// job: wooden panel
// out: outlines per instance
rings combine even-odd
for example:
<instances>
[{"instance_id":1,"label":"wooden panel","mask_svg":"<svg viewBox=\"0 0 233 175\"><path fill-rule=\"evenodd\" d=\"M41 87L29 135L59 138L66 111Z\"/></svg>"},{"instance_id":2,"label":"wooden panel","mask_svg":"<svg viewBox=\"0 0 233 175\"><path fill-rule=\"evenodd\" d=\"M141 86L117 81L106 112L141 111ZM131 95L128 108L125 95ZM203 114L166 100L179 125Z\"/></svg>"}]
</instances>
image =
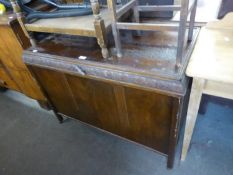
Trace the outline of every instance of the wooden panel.
<instances>
[{"instance_id":1,"label":"wooden panel","mask_svg":"<svg viewBox=\"0 0 233 175\"><path fill-rule=\"evenodd\" d=\"M0 44L0 66L1 64L3 68L4 67L11 79L7 79L8 88L10 88L14 90L17 90L23 93L28 96L37 100L46 101L46 100L39 87L37 83L32 77L26 66L23 62L22 57L23 48L25 49L29 47L30 45L28 38L25 36L19 24L15 18L11 15L3 15L3 20L1 17L0 22ZM8 18L11 16L13 18Z\"/></svg>"},{"instance_id":2,"label":"wooden panel","mask_svg":"<svg viewBox=\"0 0 233 175\"><path fill-rule=\"evenodd\" d=\"M120 128L119 127L119 123L117 117L117 112L115 107L116 105L114 98L113 88L111 85L97 81L86 79L84 78L67 75L68 82L70 86L74 98L78 106L78 119L84 122L88 123L106 130L111 132L119 134L118 132Z\"/></svg>"},{"instance_id":3,"label":"wooden panel","mask_svg":"<svg viewBox=\"0 0 233 175\"><path fill-rule=\"evenodd\" d=\"M26 67L22 60L21 56L22 54L22 47L16 38L15 35L11 29L7 26L0 26L0 42L5 44L0 44L0 57L4 65L10 68L14 69L18 68L19 69L26 69Z\"/></svg>"},{"instance_id":4,"label":"wooden panel","mask_svg":"<svg viewBox=\"0 0 233 175\"><path fill-rule=\"evenodd\" d=\"M172 98L170 97L154 93L149 91L139 90L122 86L115 84L106 83L96 80L92 80L75 76L66 75L69 85L71 89L77 105L78 105L78 115L77 119L101 128L108 131L152 148L164 153L168 152L169 139L172 113Z\"/></svg>"},{"instance_id":5,"label":"wooden panel","mask_svg":"<svg viewBox=\"0 0 233 175\"><path fill-rule=\"evenodd\" d=\"M155 148L159 151L164 152L162 153L167 153L168 149L169 141L169 135L171 122L172 110L172 98L162 95L156 93L139 90L134 89L130 88L125 88L125 95L127 107L129 124L128 127L128 132L130 133L131 139L144 144L150 147Z\"/></svg>"},{"instance_id":6,"label":"wooden panel","mask_svg":"<svg viewBox=\"0 0 233 175\"><path fill-rule=\"evenodd\" d=\"M18 71L18 70L9 69L10 72L13 77L14 77L15 81L20 88L22 93L23 93L28 96L34 99L39 100L46 101L46 100L40 88L37 83L33 78L28 70L22 70Z\"/></svg>"},{"instance_id":7,"label":"wooden panel","mask_svg":"<svg viewBox=\"0 0 233 175\"><path fill-rule=\"evenodd\" d=\"M0 58L0 68L3 68L4 66Z\"/></svg>"},{"instance_id":8,"label":"wooden panel","mask_svg":"<svg viewBox=\"0 0 233 175\"><path fill-rule=\"evenodd\" d=\"M28 38L25 34L17 20L12 20L10 24L11 30L14 34L15 36L15 40L20 44L22 49L28 49L31 45L30 40ZM20 59L18 60L22 61L22 57L20 54Z\"/></svg>"},{"instance_id":9,"label":"wooden panel","mask_svg":"<svg viewBox=\"0 0 233 175\"><path fill-rule=\"evenodd\" d=\"M20 91L19 90L19 89L15 82L14 81L7 73L4 69L5 68L0 67L0 86L13 89L14 90Z\"/></svg>"},{"instance_id":10,"label":"wooden panel","mask_svg":"<svg viewBox=\"0 0 233 175\"><path fill-rule=\"evenodd\" d=\"M38 80L44 88L53 104L59 112L110 132L147 146L163 153L168 154L171 128L171 118L177 116L173 116L173 98L168 96L159 94L154 92L126 87L113 83L100 80L93 80L88 78L65 74L50 70L33 67L32 69L36 75Z\"/></svg>"},{"instance_id":11,"label":"wooden panel","mask_svg":"<svg viewBox=\"0 0 233 175\"><path fill-rule=\"evenodd\" d=\"M51 71L44 69L34 67L30 67L31 71L33 72L37 79L37 80L44 89L51 102L54 106L56 108L60 111L59 112L71 117L77 117L77 116L78 110L77 112L78 107L77 107L71 92L67 83L67 81L64 74L59 72Z\"/></svg>"}]
</instances>

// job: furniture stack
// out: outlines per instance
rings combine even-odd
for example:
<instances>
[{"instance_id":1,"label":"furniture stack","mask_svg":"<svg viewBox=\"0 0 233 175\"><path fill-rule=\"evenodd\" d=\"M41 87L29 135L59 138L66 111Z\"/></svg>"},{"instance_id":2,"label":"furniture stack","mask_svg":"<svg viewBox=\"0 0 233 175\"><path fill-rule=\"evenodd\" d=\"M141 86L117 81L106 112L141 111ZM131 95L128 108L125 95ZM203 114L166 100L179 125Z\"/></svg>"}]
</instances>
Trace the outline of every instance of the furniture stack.
<instances>
[{"instance_id":1,"label":"furniture stack","mask_svg":"<svg viewBox=\"0 0 233 175\"><path fill-rule=\"evenodd\" d=\"M73 118L87 124L137 143L168 157L167 167L172 168L174 162L175 150L184 118L186 114L187 102L189 95L189 80L185 75L185 69L195 44L199 29L194 27L194 23L197 1L182 0L180 5L164 5L160 6L152 5L141 5L135 0L120 4L112 0L108 0L108 7L101 7L97 0L91 0L93 15L48 19L39 19L30 23L26 21L16 0L11 0L15 13L24 32L31 42L32 47L24 51L23 57L24 61L39 84L60 121L64 116ZM153 11L181 11L180 22L160 21L153 19L139 19L142 11L147 12ZM38 40L32 36L38 33L46 33L42 39ZM187 28L187 19L190 13L191 19Z\"/></svg>"}]
</instances>

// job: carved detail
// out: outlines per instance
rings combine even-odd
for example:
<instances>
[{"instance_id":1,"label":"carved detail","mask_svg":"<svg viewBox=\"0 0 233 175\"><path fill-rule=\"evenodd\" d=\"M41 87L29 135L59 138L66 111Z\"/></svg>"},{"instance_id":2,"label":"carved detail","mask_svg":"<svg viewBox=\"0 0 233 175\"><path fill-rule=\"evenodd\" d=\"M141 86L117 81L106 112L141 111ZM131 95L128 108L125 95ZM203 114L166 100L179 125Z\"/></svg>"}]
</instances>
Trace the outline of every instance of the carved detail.
<instances>
[{"instance_id":1,"label":"carved detail","mask_svg":"<svg viewBox=\"0 0 233 175\"><path fill-rule=\"evenodd\" d=\"M101 48L102 55L105 59L109 57L109 53L107 47L107 43L105 27L104 21L101 17L100 12L100 6L98 0L91 0L91 5L94 17L95 18L94 23L96 35L97 41L99 45Z\"/></svg>"},{"instance_id":2,"label":"carved detail","mask_svg":"<svg viewBox=\"0 0 233 175\"><path fill-rule=\"evenodd\" d=\"M101 47L102 55L105 59L109 57L109 53L107 47L107 41L106 36L105 25L103 19L99 19L101 20L96 20L94 23L96 34L97 41L100 47Z\"/></svg>"},{"instance_id":3,"label":"carved detail","mask_svg":"<svg viewBox=\"0 0 233 175\"><path fill-rule=\"evenodd\" d=\"M90 0L93 13L93 14L95 18L95 20L97 20L101 19L100 12L100 6L98 0Z\"/></svg>"},{"instance_id":4,"label":"carved detail","mask_svg":"<svg viewBox=\"0 0 233 175\"><path fill-rule=\"evenodd\" d=\"M178 96L183 96L185 93L185 87L187 83L185 77L181 80L169 80L169 81L154 77L128 71L121 71L119 67L116 66L116 69L104 67L98 67L97 63L93 63L85 64L77 60L76 59L77 63L60 60L63 58L66 60L70 59L65 57L59 57L57 60L58 56L48 56L47 54L39 53L33 53L29 51L25 51L23 56L24 62L30 65L38 66L47 68L52 69L80 75L80 73L77 69L77 65L85 74L84 76L88 76L101 78L107 80L117 81L123 83L134 85L145 88L157 90L155 89L165 90L163 91L167 93L175 94Z\"/></svg>"}]
</instances>

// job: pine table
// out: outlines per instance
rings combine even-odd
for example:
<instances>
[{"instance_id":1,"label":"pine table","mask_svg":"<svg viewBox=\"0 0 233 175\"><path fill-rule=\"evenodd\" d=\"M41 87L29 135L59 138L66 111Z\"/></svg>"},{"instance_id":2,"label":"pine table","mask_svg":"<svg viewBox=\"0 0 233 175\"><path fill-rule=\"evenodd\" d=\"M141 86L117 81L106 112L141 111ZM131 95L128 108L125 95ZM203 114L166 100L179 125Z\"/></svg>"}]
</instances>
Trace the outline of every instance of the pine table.
<instances>
[{"instance_id":1,"label":"pine table","mask_svg":"<svg viewBox=\"0 0 233 175\"><path fill-rule=\"evenodd\" d=\"M193 81L189 103L186 121L181 160L185 160L190 143L193 131L196 121L202 95L202 94L206 94L230 99L233 99L233 13L229 13L224 19L220 21L212 22L208 23L206 27L202 28L192 55L186 71L187 76L192 77Z\"/></svg>"}]
</instances>

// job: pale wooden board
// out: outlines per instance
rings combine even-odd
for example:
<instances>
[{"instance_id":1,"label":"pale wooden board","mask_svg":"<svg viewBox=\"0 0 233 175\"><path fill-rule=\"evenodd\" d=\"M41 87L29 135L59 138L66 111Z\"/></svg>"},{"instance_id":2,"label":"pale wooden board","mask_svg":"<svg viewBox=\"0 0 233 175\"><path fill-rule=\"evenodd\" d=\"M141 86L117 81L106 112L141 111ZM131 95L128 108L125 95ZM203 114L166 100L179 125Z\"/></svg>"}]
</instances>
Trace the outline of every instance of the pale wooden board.
<instances>
[{"instance_id":1,"label":"pale wooden board","mask_svg":"<svg viewBox=\"0 0 233 175\"><path fill-rule=\"evenodd\" d=\"M95 36L94 21L94 16L92 15L86 15L88 16L70 17L61 18L41 19L36 21L31 24L27 24L25 25L27 30L30 31L43 32L54 33L67 34L85 36ZM111 23L111 19L107 9L103 9L102 11L101 9L101 15L104 20L106 28L110 27Z\"/></svg>"},{"instance_id":2,"label":"pale wooden board","mask_svg":"<svg viewBox=\"0 0 233 175\"><path fill-rule=\"evenodd\" d=\"M221 29L203 28L201 31L199 36L188 66L186 72L187 76L196 77L222 82L229 83L233 83L233 23L231 23L232 30L228 26L228 29ZM216 26L217 22L215 25Z\"/></svg>"},{"instance_id":3,"label":"pale wooden board","mask_svg":"<svg viewBox=\"0 0 233 175\"><path fill-rule=\"evenodd\" d=\"M214 81L207 81L204 86L203 93L216 96L224 98L233 99L233 84L221 83Z\"/></svg>"},{"instance_id":4,"label":"pale wooden board","mask_svg":"<svg viewBox=\"0 0 233 175\"><path fill-rule=\"evenodd\" d=\"M211 29L226 29L233 30L233 13L228 13L224 18L223 20L209 22L206 26L206 28Z\"/></svg>"}]
</instances>

